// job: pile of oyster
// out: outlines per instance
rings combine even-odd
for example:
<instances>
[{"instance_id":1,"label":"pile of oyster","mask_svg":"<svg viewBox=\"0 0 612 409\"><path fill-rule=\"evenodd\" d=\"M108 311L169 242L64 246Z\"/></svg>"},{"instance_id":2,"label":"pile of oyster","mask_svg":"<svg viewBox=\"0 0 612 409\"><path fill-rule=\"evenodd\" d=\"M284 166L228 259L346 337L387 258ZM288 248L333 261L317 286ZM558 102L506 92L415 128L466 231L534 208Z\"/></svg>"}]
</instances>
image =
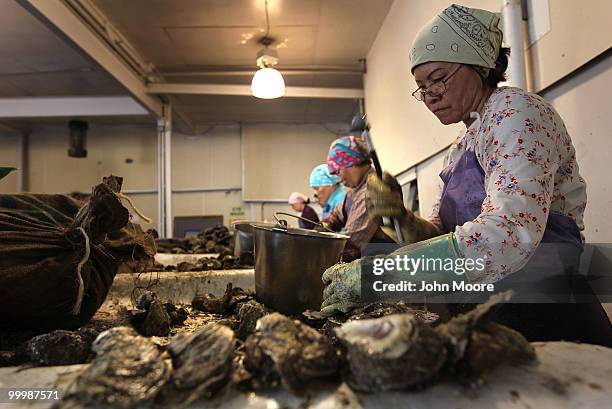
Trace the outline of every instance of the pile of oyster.
<instances>
[{"instance_id":1,"label":"pile of oyster","mask_svg":"<svg viewBox=\"0 0 612 409\"><path fill-rule=\"evenodd\" d=\"M507 301L508 295L502 294L468 312L434 328L427 323L431 316L410 313L407 306L378 305L365 307L332 330L337 338L326 336L329 327L316 329L302 321L273 312L257 302L251 293L229 286L221 298L208 294L198 295L193 303L194 307L220 317L216 322L209 323L190 334L181 334L173 337L165 348L157 346L149 339L126 327L113 328L100 334L91 348L97 355L86 371L77 380L75 390L65 398L63 405L102 405L126 408L149 403L182 408L195 400L212 398L230 389L252 391L280 386L297 395L302 395L322 384L330 385L344 380L355 390L365 392L421 389L443 380L466 382L477 380L501 363L522 364L535 360L535 351L522 335L510 329L487 320L487 314L496 303ZM367 314L378 315L382 310L392 314L376 318L368 318Z\"/></svg>"},{"instance_id":2,"label":"pile of oyster","mask_svg":"<svg viewBox=\"0 0 612 409\"><path fill-rule=\"evenodd\" d=\"M346 349L346 357L349 367L346 380L353 389L368 392L377 392L395 389L407 390L423 388L439 380L454 380L463 383L479 382L482 376L502 363L523 364L535 360L535 350L521 334L507 327L486 320L487 314L495 304L509 300L510 293L495 295L487 303L479 305L473 310L436 327L432 328L412 314L395 314L376 319L349 321L334 331Z\"/></svg>"},{"instance_id":3,"label":"pile of oyster","mask_svg":"<svg viewBox=\"0 0 612 409\"><path fill-rule=\"evenodd\" d=\"M185 272L198 271L221 270L231 270L238 269L253 268L254 260L253 252L245 252L240 255L240 257L235 257L229 250L225 250L215 258L211 257L203 257L194 262L181 262L176 265L163 265L157 262L145 269L150 272L163 271L172 271Z\"/></svg>"},{"instance_id":4,"label":"pile of oyster","mask_svg":"<svg viewBox=\"0 0 612 409\"><path fill-rule=\"evenodd\" d=\"M217 226L206 230L193 237L183 238L168 238L166 239L156 238L156 244L159 253L187 254L222 253L226 251L232 251L231 244L231 240L232 236L227 227L223 226ZM158 233L151 231L151 234L155 237Z\"/></svg>"},{"instance_id":5,"label":"pile of oyster","mask_svg":"<svg viewBox=\"0 0 612 409\"><path fill-rule=\"evenodd\" d=\"M154 292L147 290L143 290L136 298L135 304L138 309L129 312L131 323L140 334L146 336L169 336L172 326L179 326L183 324L188 316L187 310L172 303L163 303Z\"/></svg>"}]
</instances>

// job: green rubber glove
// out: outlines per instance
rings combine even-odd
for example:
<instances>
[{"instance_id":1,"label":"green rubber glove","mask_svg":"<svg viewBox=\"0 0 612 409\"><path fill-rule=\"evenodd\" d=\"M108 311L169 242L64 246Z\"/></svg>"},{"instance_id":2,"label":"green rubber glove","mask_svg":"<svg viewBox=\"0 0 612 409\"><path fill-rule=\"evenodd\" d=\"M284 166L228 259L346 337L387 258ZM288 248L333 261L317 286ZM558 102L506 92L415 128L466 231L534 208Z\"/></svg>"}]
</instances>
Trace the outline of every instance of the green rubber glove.
<instances>
[{"instance_id":1,"label":"green rubber glove","mask_svg":"<svg viewBox=\"0 0 612 409\"><path fill-rule=\"evenodd\" d=\"M361 264L368 258L361 258L348 263L339 263L327 269L324 273L322 277L323 282L326 286L323 293L323 300L321 312L328 314L333 314L339 312L347 312L360 302L361 290Z\"/></svg>"},{"instance_id":2,"label":"green rubber glove","mask_svg":"<svg viewBox=\"0 0 612 409\"><path fill-rule=\"evenodd\" d=\"M17 168L13 167L0 167L0 179L2 179L10 173L15 170L17 170Z\"/></svg>"},{"instance_id":3,"label":"green rubber glove","mask_svg":"<svg viewBox=\"0 0 612 409\"><path fill-rule=\"evenodd\" d=\"M347 312L361 302L361 277L362 269L367 268L371 271L375 258L394 258L398 255L416 259L420 258L429 259L456 260L462 258L453 232L437 237L405 246L386 256L372 257L367 257L348 263L336 264L325 271L322 278L326 287L323 294L322 312L328 314L339 312ZM417 282L426 281L448 282L454 280L465 280L465 275L458 275L452 271L435 271L431 270L425 271L418 271L413 275L403 271L397 272L391 271L383 273L387 275L384 280L391 282L392 279Z\"/></svg>"},{"instance_id":4,"label":"green rubber glove","mask_svg":"<svg viewBox=\"0 0 612 409\"><path fill-rule=\"evenodd\" d=\"M411 211L405 208L402 197L402 191L401 187L395 178L385 171L381 180L376 174L370 174L367 181L366 204L369 218L382 227L382 218L387 217L396 219L399 223L400 228L402 232L404 240L402 244L407 244L414 243L434 237L438 236L440 233L437 227L429 221L416 215ZM394 230L383 227L383 231L398 243L397 236Z\"/></svg>"}]
</instances>

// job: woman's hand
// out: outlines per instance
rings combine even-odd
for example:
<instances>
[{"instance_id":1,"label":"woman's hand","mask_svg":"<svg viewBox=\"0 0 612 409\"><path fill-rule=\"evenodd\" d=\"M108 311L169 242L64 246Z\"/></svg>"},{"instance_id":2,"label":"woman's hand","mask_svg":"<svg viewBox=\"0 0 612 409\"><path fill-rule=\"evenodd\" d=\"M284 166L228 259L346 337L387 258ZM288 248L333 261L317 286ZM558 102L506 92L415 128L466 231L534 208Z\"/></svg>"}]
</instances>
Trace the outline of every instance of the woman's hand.
<instances>
[{"instance_id":1,"label":"woman's hand","mask_svg":"<svg viewBox=\"0 0 612 409\"><path fill-rule=\"evenodd\" d=\"M368 298L367 287L365 295L366 299L362 299L362 273L365 273L363 284L367 286L371 283L372 267L376 265L376 261L393 260L399 258L417 260L421 263L409 264L416 267L415 271L399 270L394 267L384 270L384 275L379 275L377 279L390 283L406 282L410 281L418 284L422 282L435 283L451 283L455 281L467 281L468 268L464 268L465 263L459 264L458 260L462 258L452 232L438 237L405 246L386 256L366 257L347 263L339 263L327 269L324 273L322 279L326 287L323 293L322 313L332 315L338 312L347 312L354 308L358 303L376 301ZM369 291L370 296L376 294L384 300L384 294ZM424 292L420 295L435 295L435 293ZM450 267L445 267L450 263Z\"/></svg>"},{"instance_id":2,"label":"woman's hand","mask_svg":"<svg viewBox=\"0 0 612 409\"><path fill-rule=\"evenodd\" d=\"M321 311L327 314L333 314L339 312L348 312L354 306L360 302L361 292L361 259L347 263L339 263L327 269L324 273L322 278L323 282L326 286L324 290Z\"/></svg>"},{"instance_id":3,"label":"woman's hand","mask_svg":"<svg viewBox=\"0 0 612 409\"><path fill-rule=\"evenodd\" d=\"M378 224L382 224L382 217L389 217L398 218L412 212L409 212L405 207L402 198L402 189L395 177L384 171L382 179L373 173L368 176L367 184L366 203L369 217Z\"/></svg>"},{"instance_id":4,"label":"woman's hand","mask_svg":"<svg viewBox=\"0 0 612 409\"><path fill-rule=\"evenodd\" d=\"M396 179L385 171L382 179L372 173L368 178L367 183L366 204L368 211L368 217L379 225L382 225L382 217L394 218L398 220L404 237L404 244L413 243L431 238L440 234L439 229L432 223L416 215L411 211L405 208L402 198L402 189ZM397 238L394 232L389 229L384 232L397 241Z\"/></svg>"}]
</instances>

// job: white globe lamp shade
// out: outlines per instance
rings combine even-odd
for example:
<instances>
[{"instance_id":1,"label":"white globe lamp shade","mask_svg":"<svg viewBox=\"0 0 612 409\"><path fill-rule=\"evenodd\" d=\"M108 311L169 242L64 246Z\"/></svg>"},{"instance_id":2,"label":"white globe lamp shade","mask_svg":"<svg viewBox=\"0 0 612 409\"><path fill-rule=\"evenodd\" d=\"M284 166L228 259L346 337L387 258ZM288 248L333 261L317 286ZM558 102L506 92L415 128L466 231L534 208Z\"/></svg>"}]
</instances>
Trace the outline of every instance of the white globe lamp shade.
<instances>
[{"instance_id":1,"label":"white globe lamp shade","mask_svg":"<svg viewBox=\"0 0 612 409\"><path fill-rule=\"evenodd\" d=\"M251 87L253 96L264 99L272 99L282 97L285 93L285 84L282 76L280 72L273 68L260 68L255 74L253 78Z\"/></svg>"}]
</instances>

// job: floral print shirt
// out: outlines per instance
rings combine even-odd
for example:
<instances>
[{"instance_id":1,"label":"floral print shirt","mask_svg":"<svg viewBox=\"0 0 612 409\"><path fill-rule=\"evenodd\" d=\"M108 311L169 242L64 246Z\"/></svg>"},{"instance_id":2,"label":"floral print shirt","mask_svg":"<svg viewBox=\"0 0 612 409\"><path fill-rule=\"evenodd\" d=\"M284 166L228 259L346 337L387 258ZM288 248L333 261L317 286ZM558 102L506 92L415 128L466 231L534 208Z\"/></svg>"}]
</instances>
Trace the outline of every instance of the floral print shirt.
<instances>
[{"instance_id":1,"label":"floral print shirt","mask_svg":"<svg viewBox=\"0 0 612 409\"><path fill-rule=\"evenodd\" d=\"M485 186L486 196L481 207L481 213L473 220L456 227L454 232L461 252L466 258L484 258L485 270L468 274L469 281L480 282L496 282L525 266L542 239L549 214L556 213L567 216L574 220L580 230L584 230L583 217L586 204L586 184L580 175L571 139L560 116L551 105L539 96L517 88L502 87L495 90L484 106L482 118L476 113L472 113L475 120L463 135L453 142L445 159L445 166L451 165L468 149L473 150L485 174ZM440 227L439 198L429 219Z\"/></svg>"}]
</instances>

